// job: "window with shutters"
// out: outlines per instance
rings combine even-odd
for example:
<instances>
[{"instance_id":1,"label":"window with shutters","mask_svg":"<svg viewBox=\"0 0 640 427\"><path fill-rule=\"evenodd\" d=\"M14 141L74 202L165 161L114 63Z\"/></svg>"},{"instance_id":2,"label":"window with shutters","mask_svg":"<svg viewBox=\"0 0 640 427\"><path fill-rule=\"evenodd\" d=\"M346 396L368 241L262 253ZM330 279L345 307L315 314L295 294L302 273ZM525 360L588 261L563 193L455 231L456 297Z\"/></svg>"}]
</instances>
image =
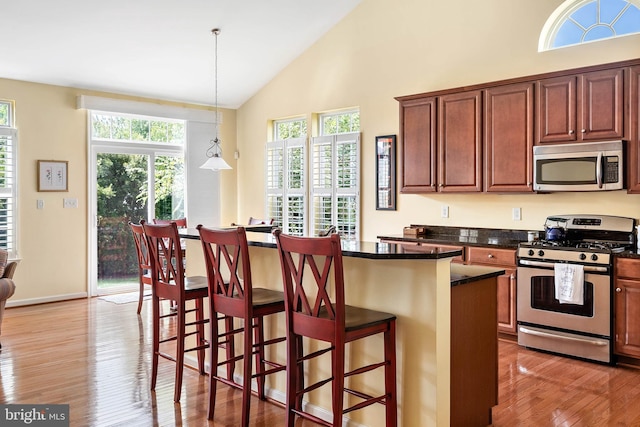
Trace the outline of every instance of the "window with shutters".
<instances>
[{"instance_id":1,"label":"window with shutters","mask_svg":"<svg viewBox=\"0 0 640 427\"><path fill-rule=\"evenodd\" d=\"M9 251L9 258L17 258L16 233L16 225L15 210L17 205L16 172L16 163L15 148L17 144L17 132L14 126L14 104L12 101L0 100L0 247Z\"/></svg>"},{"instance_id":2,"label":"window with shutters","mask_svg":"<svg viewBox=\"0 0 640 427\"><path fill-rule=\"evenodd\" d=\"M347 111L338 113L324 114L320 115L320 136L311 140L311 229L311 235L317 235L333 225L344 239L353 240L358 240L360 235L360 134L359 111Z\"/></svg>"},{"instance_id":3,"label":"window with shutters","mask_svg":"<svg viewBox=\"0 0 640 427\"><path fill-rule=\"evenodd\" d=\"M281 228L284 233L301 236L306 235L307 226L305 218L307 209L306 160L307 122L303 119L291 119L274 121L274 141L267 143L266 151L266 205L267 216L274 219L274 224Z\"/></svg>"}]
</instances>

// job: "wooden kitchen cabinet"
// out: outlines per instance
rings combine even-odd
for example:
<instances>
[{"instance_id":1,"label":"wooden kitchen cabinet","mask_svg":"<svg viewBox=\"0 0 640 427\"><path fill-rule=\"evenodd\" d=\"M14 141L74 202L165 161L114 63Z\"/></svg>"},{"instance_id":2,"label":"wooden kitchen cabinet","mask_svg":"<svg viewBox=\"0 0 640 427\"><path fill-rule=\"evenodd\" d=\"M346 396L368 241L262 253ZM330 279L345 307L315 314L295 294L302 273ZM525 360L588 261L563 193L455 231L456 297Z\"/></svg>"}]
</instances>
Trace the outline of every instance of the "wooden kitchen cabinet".
<instances>
[{"instance_id":1,"label":"wooden kitchen cabinet","mask_svg":"<svg viewBox=\"0 0 640 427\"><path fill-rule=\"evenodd\" d=\"M629 77L630 87L629 95L630 102L629 106L630 128L630 132L628 146L628 157L627 161L628 173L628 193L640 193L640 66L630 68L629 72L630 78Z\"/></svg>"},{"instance_id":2,"label":"wooden kitchen cabinet","mask_svg":"<svg viewBox=\"0 0 640 427\"><path fill-rule=\"evenodd\" d=\"M437 147L438 165L438 191L445 192L479 192L483 190L482 183L482 91L477 90L445 95L438 97L438 142Z\"/></svg>"},{"instance_id":3,"label":"wooden kitchen cabinet","mask_svg":"<svg viewBox=\"0 0 640 427\"><path fill-rule=\"evenodd\" d=\"M508 85L486 89L484 96L484 151L485 165L484 190L488 192L533 192L533 171L534 103L533 93L534 85L530 83Z\"/></svg>"},{"instance_id":4,"label":"wooden kitchen cabinet","mask_svg":"<svg viewBox=\"0 0 640 427\"><path fill-rule=\"evenodd\" d=\"M507 249L480 247L467 247L467 260L468 264L493 266L506 269L504 274L498 277L497 290L497 303L498 331L513 336L517 335L516 302L516 288L517 284L516 265L516 251L511 249Z\"/></svg>"},{"instance_id":5,"label":"wooden kitchen cabinet","mask_svg":"<svg viewBox=\"0 0 640 427\"><path fill-rule=\"evenodd\" d=\"M402 173L401 192L412 193L434 192L437 190L436 183L437 178L436 173L436 98L432 97L400 102L400 137L402 144Z\"/></svg>"},{"instance_id":6,"label":"wooden kitchen cabinet","mask_svg":"<svg viewBox=\"0 0 640 427\"><path fill-rule=\"evenodd\" d=\"M536 87L537 97L537 144L554 143L568 143L620 139L624 136L623 122L624 106L623 69L618 68L575 75L571 75L537 81Z\"/></svg>"},{"instance_id":7,"label":"wooden kitchen cabinet","mask_svg":"<svg viewBox=\"0 0 640 427\"><path fill-rule=\"evenodd\" d=\"M614 335L615 339L614 352L619 355L636 358L640 358L640 259L617 258L615 263L614 298Z\"/></svg>"}]
</instances>

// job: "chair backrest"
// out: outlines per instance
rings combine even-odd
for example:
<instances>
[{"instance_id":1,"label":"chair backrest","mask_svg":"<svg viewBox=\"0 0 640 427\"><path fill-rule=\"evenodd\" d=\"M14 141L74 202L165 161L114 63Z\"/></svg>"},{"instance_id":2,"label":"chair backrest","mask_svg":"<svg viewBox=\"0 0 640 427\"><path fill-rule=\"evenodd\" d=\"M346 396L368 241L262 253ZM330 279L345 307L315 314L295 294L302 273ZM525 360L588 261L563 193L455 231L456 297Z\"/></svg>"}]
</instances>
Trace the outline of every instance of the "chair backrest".
<instances>
[{"instance_id":1,"label":"chair backrest","mask_svg":"<svg viewBox=\"0 0 640 427\"><path fill-rule=\"evenodd\" d=\"M166 225L171 223L175 223L178 228L187 228L187 220L185 216L184 218L170 219L162 219L154 218L153 221L154 224L162 225Z\"/></svg>"},{"instance_id":2,"label":"chair backrest","mask_svg":"<svg viewBox=\"0 0 640 427\"><path fill-rule=\"evenodd\" d=\"M252 287L251 270L245 229L241 227L230 229L212 229L197 225L199 232L204 254L209 288L209 296L212 300L215 311L236 317L245 317L249 320L252 316Z\"/></svg>"},{"instance_id":3,"label":"chair backrest","mask_svg":"<svg viewBox=\"0 0 640 427\"><path fill-rule=\"evenodd\" d=\"M326 330L324 338L329 341L333 341L336 331L344 330L345 320L344 281L343 273L342 254L339 235L333 234L327 237L300 237L283 234L278 228L274 233L276 239L282 270L285 298L285 310L289 321L297 322L295 329L309 332L301 335L321 336ZM335 294L334 300L330 298L331 292L329 288L332 268ZM333 322L333 330L328 329L327 321Z\"/></svg>"},{"instance_id":4,"label":"chair backrest","mask_svg":"<svg viewBox=\"0 0 640 427\"><path fill-rule=\"evenodd\" d=\"M151 269L152 285L154 291L158 297L175 300L179 302L184 300L184 268L183 264L181 243L176 223L171 221L169 224L149 224L142 222L142 224L147 241L147 245L149 252Z\"/></svg>"},{"instance_id":5,"label":"chair backrest","mask_svg":"<svg viewBox=\"0 0 640 427\"><path fill-rule=\"evenodd\" d=\"M248 225L262 225L260 224L268 225L272 225L273 223L273 219L262 219L251 217L250 216L248 223Z\"/></svg>"},{"instance_id":6,"label":"chair backrest","mask_svg":"<svg viewBox=\"0 0 640 427\"><path fill-rule=\"evenodd\" d=\"M139 271L142 278L146 273L151 271L151 266L150 255L146 238L142 224L146 221L142 220L141 224L137 224L130 222L129 223L133 236L139 265Z\"/></svg>"}]
</instances>

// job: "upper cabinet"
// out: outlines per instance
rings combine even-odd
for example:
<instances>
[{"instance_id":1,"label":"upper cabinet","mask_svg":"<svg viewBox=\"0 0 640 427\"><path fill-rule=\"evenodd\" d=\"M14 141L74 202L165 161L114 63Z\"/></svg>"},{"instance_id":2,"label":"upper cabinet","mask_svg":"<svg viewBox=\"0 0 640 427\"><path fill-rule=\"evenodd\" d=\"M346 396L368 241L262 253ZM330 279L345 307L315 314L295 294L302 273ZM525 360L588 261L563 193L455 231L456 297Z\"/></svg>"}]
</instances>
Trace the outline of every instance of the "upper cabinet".
<instances>
[{"instance_id":1,"label":"upper cabinet","mask_svg":"<svg viewBox=\"0 0 640 427\"><path fill-rule=\"evenodd\" d=\"M537 82L537 115L538 143L568 143L586 141L592 141L623 138L624 133L623 124L624 99L623 78L623 69L614 69L541 80Z\"/></svg>"},{"instance_id":2,"label":"upper cabinet","mask_svg":"<svg viewBox=\"0 0 640 427\"><path fill-rule=\"evenodd\" d=\"M486 89L484 99L484 114L485 192L533 192L532 180L533 176L532 165L534 126L534 110L533 83L521 83Z\"/></svg>"},{"instance_id":3,"label":"upper cabinet","mask_svg":"<svg viewBox=\"0 0 640 427\"><path fill-rule=\"evenodd\" d=\"M400 103L400 138L402 142L402 175L401 192L410 192L415 193L436 191L436 98L432 97L406 101Z\"/></svg>"},{"instance_id":4,"label":"upper cabinet","mask_svg":"<svg viewBox=\"0 0 640 427\"><path fill-rule=\"evenodd\" d=\"M482 91L470 91L461 93L441 96L438 101L438 165L438 191L445 192L477 192L482 191L482 120L481 107Z\"/></svg>"},{"instance_id":5,"label":"upper cabinet","mask_svg":"<svg viewBox=\"0 0 640 427\"><path fill-rule=\"evenodd\" d=\"M630 102L629 107L630 129L628 147L628 157L627 161L628 169L628 193L640 193L640 66L630 68L630 80Z\"/></svg>"}]
</instances>

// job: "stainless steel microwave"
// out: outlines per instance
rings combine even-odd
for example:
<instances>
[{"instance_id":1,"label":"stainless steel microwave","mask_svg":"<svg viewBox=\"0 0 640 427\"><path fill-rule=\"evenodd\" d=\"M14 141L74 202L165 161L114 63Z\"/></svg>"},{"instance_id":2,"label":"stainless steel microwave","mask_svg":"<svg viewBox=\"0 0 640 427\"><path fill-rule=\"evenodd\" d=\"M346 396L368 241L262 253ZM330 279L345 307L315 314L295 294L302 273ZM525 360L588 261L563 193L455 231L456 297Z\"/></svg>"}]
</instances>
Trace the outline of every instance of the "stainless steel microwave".
<instances>
[{"instance_id":1,"label":"stainless steel microwave","mask_svg":"<svg viewBox=\"0 0 640 427\"><path fill-rule=\"evenodd\" d=\"M619 190L624 188L624 157L624 141L608 141L606 142L597 142L534 146L534 190L543 192Z\"/></svg>"}]
</instances>

